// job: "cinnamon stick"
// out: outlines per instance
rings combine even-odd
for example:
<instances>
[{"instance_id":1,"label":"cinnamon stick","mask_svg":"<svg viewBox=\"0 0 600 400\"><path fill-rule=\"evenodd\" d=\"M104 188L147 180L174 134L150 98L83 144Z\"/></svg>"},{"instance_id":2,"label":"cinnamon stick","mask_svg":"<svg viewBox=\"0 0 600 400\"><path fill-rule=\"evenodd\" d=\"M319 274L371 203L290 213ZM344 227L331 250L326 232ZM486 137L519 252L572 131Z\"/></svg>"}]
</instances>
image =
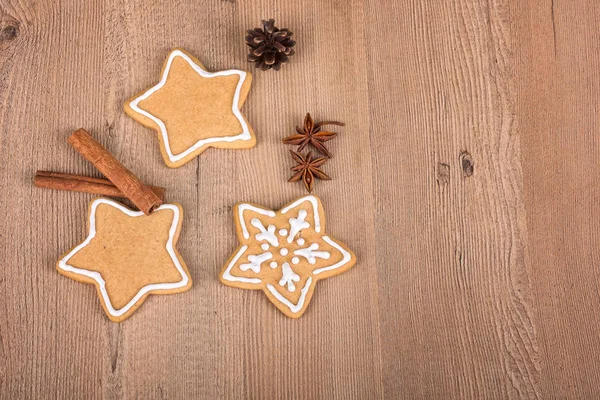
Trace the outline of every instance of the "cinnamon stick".
<instances>
[{"instance_id":1,"label":"cinnamon stick","mask_svg":"<svg viewBox=\"0 0 600 400\"><path fill-rule=\"evenodd\" d=\"M34 185L38 187L45 188L82 192L98 195L127 198L112 182L106 179L45 171L37 171L34 177ZM149 186L152 191L163 201L164 195L165 189L161 187Z\"/></svg>"},{"instance_id":2,"label":"cinnamon stick","mask_svg":"<svg viewBox=\"0 0 600 400\"><path fill-rule=\"evenodd\" d=\"M72 134L67 140L81 155L89 161L119 189L131 202L143 212L148 215L157 207L162 204L162 200L147 186L140 181L135 175L126 168L109 152L83 129L79 129Z\"/></svg>"}]
</instances>

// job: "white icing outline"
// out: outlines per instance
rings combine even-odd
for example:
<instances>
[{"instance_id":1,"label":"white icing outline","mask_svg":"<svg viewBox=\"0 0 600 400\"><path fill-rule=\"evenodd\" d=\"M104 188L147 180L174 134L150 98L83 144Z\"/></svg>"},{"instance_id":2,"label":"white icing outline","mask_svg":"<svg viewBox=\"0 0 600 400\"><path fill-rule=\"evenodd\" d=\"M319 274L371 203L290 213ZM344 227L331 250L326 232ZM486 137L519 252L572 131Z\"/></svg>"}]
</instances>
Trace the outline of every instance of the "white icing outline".
<instances>
[{"instance_id":1,"label":"white icing outline","mask_svg":"<svg viewBox=\"0 0 600 400\"><path fill-rule=\"evenodd\" d=\"M331 270L336 269L341 267L351 260L351 254L342 247L328 236L323 236L322 239L333 247L340 251L343 256L342 260L335 264L327 267L323 267L315 270L314 269L312 273L315 275Z\"/></svg>"},{"instance_id":2,"label":"white icing outline","mask_svg":"<svg viewBox=\"0 0 600 400\"><path fill-rule=\"evenodd\" d=\"M249 239L250 237L249 233L247 229L246 224L243 217L243 212L247 210L251 210L263 215L270 217L275 217L276 215L275 211L260 208L249 204L245 203L238 206L238 219L240 223L242 230L243 235L245 239Z\"/></svg>"},{"instance_id":3,"label":"white icing outline","mask_svg":"<svg viewBox=\"0 0 600 400\"><path fill-rule=\"evenodd\" d=\"M307 293L312 282L312 277L309 277L306 282L305 286L301 290L301 294L298 301L295 305L282 295L279 292L274 285L270 284L265 285L267 288L280 302L288 307L292 313L298 313L303 308L306 296Z\"/></svg>"},{"instance_id":4,"label":"white icing outline","mask_svg":"<svg viewBox=\"0 0 600 400\"><path fill-rule=\"evenodd\" d=\"M239 100L242 87L247 75L246 71L236 70L228 70L212 73L204 70L198 65L186 54L180 50L175 50L170 53L163 73L160 82L148 90L143 94L130 102L130 107L136 112L149 118L159 126L163 140L166 152L171 162L177 162L203 146L207 144L221 142L233 142L239 140L250 140L252 137L250 133L249 128L239 109ZM164 86L167 80L174 57L182 57L201 77L210 78L220 76L239 75L240 78L236 88L233 100L232 110L242 127L242 133L234 136L213 137L200 140L183 152L176 155L172 153L169 141L167 129L163 121L138 106L139 102L146 99Z\"/></svg>"},{"instance_id":5,"label":"white icing outline","mask_svg":"<svg viewBox=\"0 0 600 400\"><path fill-rule=\"evenodd\" d=\"M67 264L68 260L78 252L89 244L96 234L96 228L95 215L98 205L105 204L113 207L132 217L137 217L145 215L140 211L133 211L114 201L104 198L99 198L92 202L90 214L90 225L88 237L59 261L58 265L62 270L89 277L93 279L97 283L104 302L109 313L114 317L118 317L126 313L148 292L154 290L169 290L184 287L188 284L189 278L182 266L174 250L173 241L177 230L179 218L179 208L172 204L163 204L154 211L169 209L174 212L174 216L173 221L169 230L169 237L166 244L166 249L183 279L179 282L171 283L159 283L147 285L140 289L136 295L122 308L118 310L115 309L109 299L104 280L99 272L74 267L71 265Z\"/></svg>"},{"instance_id":6,"label":"white icing outline","mask_svg":"<svg viewBox=\"0 0 600 400\"><path fill-rule=\"evenodd\" d=\"M243 245L235 256L232 260L223 274L223 279L233 282L251 283L256 284L260 283L263 281L258 278L253 278L239 277L231 275L231 270L236 263L248 248L248 245Z\"/></svg>"},{"instance_id":7,"label":"white icing outline","mask_svg":"<svg viewBox=\"0 0 600 400\"><path fill-rule=\"evenodd\" d=\"M286 214L288 211L302 203L302 202L309 201L312 203L314 214L314 227L316 232L319 233L321 232L320 217L318 211L318 202L315 196L309 195L299 199L285 208L281 209L281 214Z\"/></svg>"}]
</instances>

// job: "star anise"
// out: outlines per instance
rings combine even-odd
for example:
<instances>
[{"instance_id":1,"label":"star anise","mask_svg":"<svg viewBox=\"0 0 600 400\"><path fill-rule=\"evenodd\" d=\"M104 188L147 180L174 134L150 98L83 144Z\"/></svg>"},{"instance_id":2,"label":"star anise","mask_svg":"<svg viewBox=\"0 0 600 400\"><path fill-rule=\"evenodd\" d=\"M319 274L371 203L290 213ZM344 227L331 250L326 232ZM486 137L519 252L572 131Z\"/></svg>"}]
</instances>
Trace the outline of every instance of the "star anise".
<instances>
[{"instance_id":1,"label":"star anise","mask_svg":"<svg viewBox=\"0 0 600 400\"><path fill-rule=\"evenodd\" d=\"M314 184L314 178L325 180L330 180L332 179L319 168L328 160L324 157L313 159L312 156L312 152L310 152L305 156L297 152L290 150L291 155L297 165L291 168L295 173L287 182L295 182L302 179L308 192L312 192L313 182Z\"/></svg>"},{"instance_id":2,"label":"star anise","mask_svg":"<svg viewBox=\"0 0 600 400\"><path fill-rule=\"evenodd\" d=\"M346 124L335 121L326 121L315 123L309 113L307 113L304 120L303 128L296 127L297 134L292 135L283 139L284 144L299 145L296 151L302 151L310 144L316 149L330 159L331 154L325 146L324 142L331 140L338 134L334 132L321 131L321 127L325 125L334 125L343 126Z\"/></svg>"}]
</instances>

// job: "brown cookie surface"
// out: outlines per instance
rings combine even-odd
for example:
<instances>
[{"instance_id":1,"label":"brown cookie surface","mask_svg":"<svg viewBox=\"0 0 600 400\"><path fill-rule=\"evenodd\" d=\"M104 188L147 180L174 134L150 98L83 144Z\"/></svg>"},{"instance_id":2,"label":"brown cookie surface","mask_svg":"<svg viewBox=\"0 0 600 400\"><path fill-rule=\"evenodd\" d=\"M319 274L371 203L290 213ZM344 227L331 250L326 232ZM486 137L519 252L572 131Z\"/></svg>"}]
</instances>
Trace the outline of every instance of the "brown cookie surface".
<instances>
[{"instance_id":1,"label":"brown cookie surface","mask_svg":"<svg viewBox=\"0 0 600 400\"><path fill-rule=\"evenodd\" d=\"M237 149L252 148L256 143L254 132L240 111L250 89L252 78L250 73L239 70L229 70L212 73L207 71L197 59L181 49L175 49L169 55L163 67L160 82L151 88L142 92L128 100L124 106L125 112L137 121L157 131L162 155L168 167L176 168L186 163L210 147Z\"/></svg>"},{"instance_id":2,"label":"brown cookie surface","mask_svg":"<svg viewBox=\"0 0 600 400\"><path fill-rule=\"evenodd\" d=\"M163 294L176 293L188 290L192 283L187 266L175 248L181 227L183 212L179 204L163 204L150 215L145 215L141 212L131 210L117 202L106 198L96 198L89 204L88 235L84 241L66 253L57 263L57 270L62 274L78 281L95 285L102 305L108 317L116 322L126 319L141 305L149 294Z\"/></svg>"}]
</instances>

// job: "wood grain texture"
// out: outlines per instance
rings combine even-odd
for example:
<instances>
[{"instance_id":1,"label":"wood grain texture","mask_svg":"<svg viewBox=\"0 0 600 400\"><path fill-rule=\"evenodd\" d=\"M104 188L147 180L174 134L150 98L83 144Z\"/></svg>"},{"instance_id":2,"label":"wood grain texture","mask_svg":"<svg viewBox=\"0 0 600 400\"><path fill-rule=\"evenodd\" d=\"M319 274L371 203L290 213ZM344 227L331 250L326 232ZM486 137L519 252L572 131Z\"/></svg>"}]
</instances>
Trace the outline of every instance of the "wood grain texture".
<instances>
[{"instance_id":1,"label":"wood grain texture","mask_svg":"<svg viewBox=\"0 0 600 400\"><path fill-rule=\"evenodd\" d=\"M367 47L374 50L370 72L372 133L373 160L375 165L377 257L379 266L381 330L395 335L382 335L381 347L409 357L384 357L385 394L430 398L496 398L535 397L540 394L538 356L525 245L527 239L520 162L520 146L515 116L514 65L509 9L504 2L455 1L450 4L427 2L387 3L385 11L372 5L374 26L386 26L374 35ZM403 37L397 51L385 53L385 37ZM400 24L387 24L380 18L392 14L405 16ZM402 132L394 142L389 140L390 132Z\"/></svg>"},{"instance_id":2,"label":"wood grain texture","mask_svg":"<svg viewBox=\"0 0 600 400\"><path fill-rule=\"evenodd\" d=\"M8 398L332 398L598 398L600 320L598 278L599 174L598 153L599 34L600 6L596 1L526 0L273 1L211 0L168 2L137 0L48 1L0 0L0 213L0 251L0 399ZM103 315L93 288L62 277L53 268L58 256L83 238L89 195L35 188L31 179L38 169L99 176L66 142L69 133L83 126L146 183L167 188L166 200L181 203L186 216L178 247L189 268L195 285L184 294L151 297L126 323L114 324ZM320 283L307 312L300 320L290 320L271 306L261 293L227 288L218 282L219 269L236 246L231 209L236 202L248 201L276 209L304 193L303 185L285 183L293 163L280 139L292 133L307 111L318 119L333 119L347 123L331 146L334 157L324 168L334 181L316 183L316 193L323 200L330 233L347 244L359 257L355 269ZM243 152L210 149L178 170L167 169L161 158L155 134L123 114L125 99L156 82L165 57L172 47L184 47L211 70L243 68L254 72L253 86L243 111L257 133L258 147ZM255 71L245 60L244 32L269 16L294 31L299 51L280 73Z\"/></svg>"},{"instance_id":3,"label":"wood grain texture","mask_svg":"<svg viewBox=\"0 0 600 400\"><path fill-rule=\"evenodd\" d=\"M600 211L598 177L600 172L598 122L600 83L598 49L600 45L598 26L600 19L600 3L589 1L576 4L555 0L544 4L532 3L521 10L517 21L519 32L529 32L519 50L519 106L522 129L524 183L534 294L538 308L540 354L542 363L542 384L546 392L557 398L597 398L600 394L598 361L600 357L600 346L597 341L600 324L598 266L600 262L599 243Z\"/></svg>"}]
</instances>

